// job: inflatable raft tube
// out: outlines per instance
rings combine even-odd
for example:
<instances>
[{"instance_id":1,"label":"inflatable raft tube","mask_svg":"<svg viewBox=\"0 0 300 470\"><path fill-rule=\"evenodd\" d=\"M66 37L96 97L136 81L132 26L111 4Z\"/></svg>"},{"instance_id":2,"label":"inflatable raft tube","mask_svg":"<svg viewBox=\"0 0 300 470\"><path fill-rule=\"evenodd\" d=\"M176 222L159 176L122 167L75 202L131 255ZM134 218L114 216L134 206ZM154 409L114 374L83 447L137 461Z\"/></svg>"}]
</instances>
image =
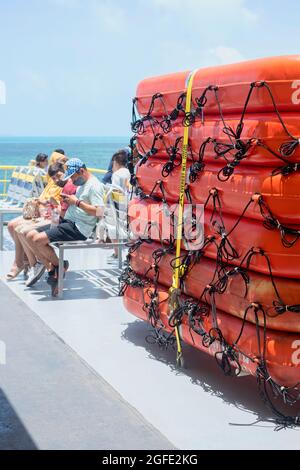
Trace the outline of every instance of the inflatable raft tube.
<instances>
[{"instance_id":1,"label":"inflatable raft tube","mask_svg":"<svg viewBox=\"0 0 300 470\"><path fill-rule=\"evenodd\" d=\"M231 234L227 238L236 251L237 257L229 260L232 265L239 266L251 249L257 250L263 250L270 261L272 272L274 276L300 279L300 239L292 247L286 248L283 244L278 229L267 230L261 222L242 217L234 230L230 233L239 218L223 213L223 219L226 232ZM150 238L155 241L167 240L171 236L175 236L174 225L170 219L167 206L163 203L135 198L129 203L128 214L132 235L136 238ZM206 209L204 219L204 238L215 239L215 243L208 243L205 249L205 255L210 258L216 260L217 256L216 242L219 246L222 240L222 235L218 233L218 227L211 224L212 212ZM265 258L257 253L251 258L250 269L265 274L270 274ZM201 249L201 233L197 232L198 238L194 241L182 241L182 249ZM226 241L227 249L231 250Z\"/></svg>"},{"instance_id":2,"label":"inflatable raft tube","mask_svg":"<svg viewBox=\"0 0 300 470\"><path fill-rule=\"evenodd\" d=\"M266 361L269 373L275 382L286 387L293 387L300 379L300 335L296 334L271 330L267 330L266 335ZM251 323L246 322L245 328L238 344L240 351L238 358L243 370L250 374L255 375L257 367L257 359L259 355L256 326ZM136 288L128 287L124 296L124 304L127 310L137 317L148 322L147 310L143 308L145 303L150 302L149 295L154 288ZM213 356L217 353L222 351L222 346L217 340L208 348L203 345L201 336L191 330L188 321L187 316L183 316L183 324L179 327L182 340L186 343ZM236 341L240 333L242 325L242 320L227 314L221 311L217 311L218 325L227 343L232 344ZM158 291L160 318L165 329L168 333L172 331L168 323L168 291L159 285ZM209 332L213 326L211 315L204 318L203 324L205 331ZM263 329L259 327L259 332L261 340L263 339Z\"/></svg>"},{"instance_id":3,"label":"inflatable raft tube","mask_svg":"<svg viewBox=\"0 0 300 470\"><path fill-rule=\"evenodd\" d=\"M242 113L251 83L256 82L266 82L270 87L278 108L280 112L300 111L300 55L295 55L265 58L247 61L239 63L199 69L195 75L193 87L193 99L200 97L208 86L218 86L218 97L224 113ZM150 107L153 95L158 93L162 94L163 100L157 99L154 104L152 115L157 116L163 116L176 108L179 96L186 90L186 84L190 71L186 71L145 79L139 83L136 94L138 111L142 116L147 114ZM248 111L253 113L272 112L274 108L270 96L265 87L256 87L249 102ZM209 91L206 95L207 101L205 105L205 113L216 114L220 112L213 92Z\"/></svg>"},{"instance_id":4,"label":"inflatable raft tube","mask_svg":"<svg viewBox=\"0 0 300 470\"><path fill-rule=\"evenodd\" d=\"M221 294L215 294L215 301L217 308L237 317L243 318L246 310L251 303L260 303L267 315L267 327L271 329L300 333L300 312L285 311L279 315L274 306L279 306L278 299L270 277L251 271L249 275L249 282L246 289L245 283L240 275L232 275L228 277L228 283L225 292ZM191 270L184 279L183 286L183 293L198 299L209 284L213 281L215 274L215 262L203 256L198 263L194 264ZM130 263L133 270L143 277L153 280L155 275L154 269L148 269L154 262L153 253L160 249L161 245L154 243L150 244L144 244L131 254ZM276 287L284 306L289 305L300 305L300 280L281 278L274 278ZM173 272L171 264L176 255L167 254L159 260L159 283L166 287L170 287L172 283L172 276ZM247 317L248 321L255 323L255 315L251 309ZM263 318L259 315L260 326L263 326ZM206 301L210 299L209 294Z\"/></svg>"},{"instance_id":5,"label":"inflatable raft tube","mask_svg":"<svg viewBox=\"0 0 300 470\"><path fill-rule=\"evenodd\" d=\"M280 174L272 176L268 167L237 167L233 175L225 183L219 180L218 175L223 166L218 163L205 165L203 172L198 173L196 180L191 183L187 180L191 197L194 204L204 204L207 200L212 189L217 189L222 209L225 213L239 216L243 211L255 193L260 193L274 216L283 224L300 225L300 173L296 172L286 176ZM146 195L151 193L158 197L165 197L168 202L178 202L181 171L181 166L176 166L167 177L163 177L166 167L167 161L151 157L145 164L136 167L138 185ZM263 221L258 201L253 201L245 213L247 217ZM213 198L211 197L207 205L208 208L213 209ZM158 182L162 182L162 189ZM189 163L188 172L191 165Z\"/></svg>"},{"instance_id":6,"label":"inflatable raft tube","mask_svg":"<svg viewBox=\"0 0 300 470\"><path fill-rule=\"evenodd\" d=\"M272 114L252 115L247 114L243 122L244 126L241 138L244 143L253 138L253 140L245 158L241 160L241 165L254 165L276 167L280 166L284 164L279 158L272 154L273 151L281 157L280 150L281 145L291 141L291 139L285 131L276 114ZM159 123L145 123L143 129L143 133L137 135L137 148L142 156L151 149L155 135L162 135L155 143L155 147L157 150L157 156L164 158L168 156L166 149L174 145L177 139L182 138L184 128L181 118L173 122L170 132L164 133ZM220 144L230 145L235 142L234 138L230 139L224 132L224 124L219 117L206 116L203 123L197 120L190 128L189 133L189 141L195 158L198 158L199 151L202 144L209 138L213 139ZM288 130L296 139L300 139L300 118L299 114L290 113L292 114L282 114L282 118ZM214 149L214 142L205 145L204 162L216 162L216 153ZM235 116L228 116L226 119L226 125L235 130L239 123L239 117ZM286 159L292 162L300 162L300 146L295 146L294 153ZM232 151L226 155L231 158L237 152ZM178 147L181 152L182 143ZM225 161L220 156L219 161ZM179 159L182 153L179 152Z\"/></svg>"}]
</instances>

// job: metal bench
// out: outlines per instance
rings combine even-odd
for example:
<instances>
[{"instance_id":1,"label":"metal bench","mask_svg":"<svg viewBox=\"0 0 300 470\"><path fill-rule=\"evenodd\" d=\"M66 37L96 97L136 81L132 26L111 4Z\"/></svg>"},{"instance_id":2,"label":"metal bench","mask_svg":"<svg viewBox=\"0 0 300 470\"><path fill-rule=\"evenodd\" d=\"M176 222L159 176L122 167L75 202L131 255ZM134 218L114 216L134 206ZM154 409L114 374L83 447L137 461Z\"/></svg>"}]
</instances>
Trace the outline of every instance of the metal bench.
<instances>
[{"instance_id":1,"label":"metal bench","mask_svg":"<svg viewBox=\"0 0 300 470\"><path fill-rule=\"evenodd\" d=\"M58 242L51 244L58 249L59 267L58 290L58 298L63 298L64 267L64 254L65 250L91 249L108 248L118 247L118 265L119 269L122 269L122 254L123 248L126 244L125 242L111 243L97 242L91 239L87 241L71 242Z\"/></svg>"}]
</instances>

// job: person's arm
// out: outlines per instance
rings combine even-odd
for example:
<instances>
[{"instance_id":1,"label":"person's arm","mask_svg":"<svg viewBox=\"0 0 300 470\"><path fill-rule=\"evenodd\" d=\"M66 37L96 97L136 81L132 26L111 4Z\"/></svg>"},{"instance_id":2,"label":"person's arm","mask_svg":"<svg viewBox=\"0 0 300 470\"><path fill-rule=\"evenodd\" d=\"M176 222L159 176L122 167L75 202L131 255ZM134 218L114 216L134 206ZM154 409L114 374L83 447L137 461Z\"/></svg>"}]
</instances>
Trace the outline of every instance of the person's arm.
<instances>
[{"instance_id":1,"label":"person's arm","mask_svg":"<svg viewBox=\"0 0 300 470\"><path fill-rule=\"evenodd\" d=\"M69 205L75 205L86 212L88 214L92 216L102 217L103 216L104 208L97 206L92 205L80 200L74 195L67 195L69 196L64 196L64 202L65 202Z\"/></svg>"},{"instance_id":2,"label":"person's arm","mask_svg":"<svg viewBox=\"0 0 300 470\"><path fill-rule=\"evenodd\" d=\"M104 212L104 207L90 205L83 201L80 201L78 207L83 210L91 216L102 217Z\"/></svg>"}]
</instances>

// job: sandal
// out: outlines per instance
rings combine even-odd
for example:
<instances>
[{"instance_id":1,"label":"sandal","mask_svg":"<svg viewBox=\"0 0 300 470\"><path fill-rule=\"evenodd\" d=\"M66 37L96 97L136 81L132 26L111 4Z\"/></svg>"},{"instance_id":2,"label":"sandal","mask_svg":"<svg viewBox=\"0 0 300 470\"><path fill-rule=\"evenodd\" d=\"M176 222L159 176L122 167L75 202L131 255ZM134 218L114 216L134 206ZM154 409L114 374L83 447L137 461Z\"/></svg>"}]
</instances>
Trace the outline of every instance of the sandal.
<instances>
[{"instance_id":1,"label":"sandal","mask_svg":"<svg viewBox=\"0 0 300 470\"><path fill-rule=\"evenodd\" d=\"M24 267L24 269L23 276L25 280L27 280L29 276L28 276L30 268L30 265L28 264L27 263Z\"/></svg>"},{"instance_id":2,"label":"sandal","mask_svg":"<svg viewBox=\"0 0 300 470\"><path fill-rule=\"evenodd\" d=\"M15 279L17 277L25 270L25 266L19 267L15 265L11 268L11 269L9 273L5 276L6 280L10 281L11 280Z\"/></svg>"},{"instance_id":3,"label":"sandal","mask_svg":"<svg viewBox=\"0 0 300 470\"><path fill-rule=\"evenodd\" d=\"M56 266L55 269L52 271L48 273L48 276L46 281L47 283L51 288L51 293L52 297L56 297L58 294L58 269Z\"/></svg>"},{"instance_id":4,"label":"sandal","mask_svg":"<svg viewBox=\"0 0 300 470\"><path fill-rule=\"evenodd\" d=\"M48 276L46 280L47 284L51 287L51 293L52 297L57 297L58 293L58 275L59 271L58 267L55 267L52 271L48 272ZM69 263L66 259L64 262L64 272L63 277L65 278L66 273L69 268Z\"/></svg>"}]
</instances>

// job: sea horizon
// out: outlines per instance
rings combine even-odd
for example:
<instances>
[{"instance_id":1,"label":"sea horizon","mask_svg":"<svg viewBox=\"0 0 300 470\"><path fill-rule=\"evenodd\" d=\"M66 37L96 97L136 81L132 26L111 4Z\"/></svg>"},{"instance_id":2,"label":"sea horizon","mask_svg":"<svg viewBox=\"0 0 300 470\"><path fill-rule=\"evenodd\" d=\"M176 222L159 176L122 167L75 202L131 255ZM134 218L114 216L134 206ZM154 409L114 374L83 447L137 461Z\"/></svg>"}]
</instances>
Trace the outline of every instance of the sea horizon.
<instances>
[{"instance_id":1,"label":"sea horizon","mask_svg":"<svg viewBox=\"0 0 300 470\"><path fill-rule=\"evenodd\" d=\"M64 149L65 153L68 157L76 157L81 158L89 167L106 168L113 154L118 150L128 145L130 140L130 136L0 136L0 165L26 165L29 161L34 159L38 153L45 153L50 156L53 151L58 148Z\"/></svg>"}]
</instances>

